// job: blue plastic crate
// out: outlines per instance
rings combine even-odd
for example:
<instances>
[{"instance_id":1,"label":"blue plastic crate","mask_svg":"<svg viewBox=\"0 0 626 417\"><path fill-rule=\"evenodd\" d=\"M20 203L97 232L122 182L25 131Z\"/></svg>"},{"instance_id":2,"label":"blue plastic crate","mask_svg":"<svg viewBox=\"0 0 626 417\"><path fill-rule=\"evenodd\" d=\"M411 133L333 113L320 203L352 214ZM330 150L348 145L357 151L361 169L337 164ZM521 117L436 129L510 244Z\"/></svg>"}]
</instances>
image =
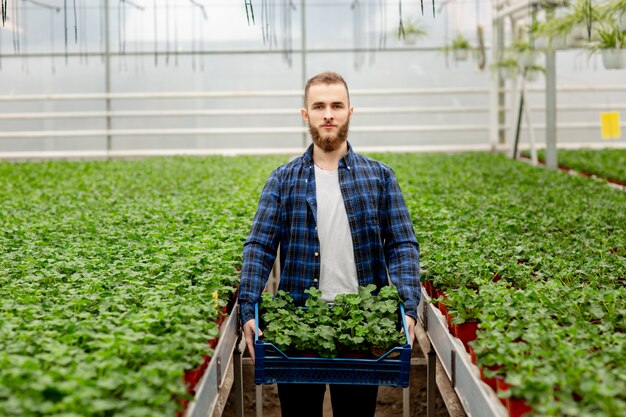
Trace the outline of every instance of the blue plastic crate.
<instances>
[{"instance_id":1,"label":"blue plastic crate","mask_svg":"<svg viewBox=\"0 0 626 417\"><path fill-rule=\"evenodd\" d=\"M404 345L392 348L380 357L371 359L363 358L347 358L343 357L331 358L291 356L284 353L273 344L259 340L258 335L259 320L258 305L255 305L255 319L257 331L255 333L255 384L297 383L342 384L365 385L380 385L400 387L409 387L410 373L411 347L407 339ZM400 305L400 315L405 334L408 334L403 305Z\"/></svg>"}]
</instances>

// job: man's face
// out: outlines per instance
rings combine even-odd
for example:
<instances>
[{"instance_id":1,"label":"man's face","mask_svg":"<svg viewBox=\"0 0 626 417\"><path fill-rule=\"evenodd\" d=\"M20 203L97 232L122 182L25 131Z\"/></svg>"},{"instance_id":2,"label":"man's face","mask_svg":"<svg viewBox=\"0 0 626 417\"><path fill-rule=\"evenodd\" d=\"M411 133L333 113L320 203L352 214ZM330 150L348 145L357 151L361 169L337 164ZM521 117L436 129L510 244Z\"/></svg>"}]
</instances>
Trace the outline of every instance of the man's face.
<instances>
[{"instance_id":1,"label":"man's face","mask_svg":"<svg viewBox=\"0 0 626 417\"><path fill-rule=\"evenodd\" d=\"M301 109L302 116L308 124L309 128L314 144L320 148L325 152L331 152L340 148L343 143L347 140L349 122L352 116L353 109L349 104L347 91L343 84L316 84L309 87L306 109Z\"/></svg>"}]
</instances>

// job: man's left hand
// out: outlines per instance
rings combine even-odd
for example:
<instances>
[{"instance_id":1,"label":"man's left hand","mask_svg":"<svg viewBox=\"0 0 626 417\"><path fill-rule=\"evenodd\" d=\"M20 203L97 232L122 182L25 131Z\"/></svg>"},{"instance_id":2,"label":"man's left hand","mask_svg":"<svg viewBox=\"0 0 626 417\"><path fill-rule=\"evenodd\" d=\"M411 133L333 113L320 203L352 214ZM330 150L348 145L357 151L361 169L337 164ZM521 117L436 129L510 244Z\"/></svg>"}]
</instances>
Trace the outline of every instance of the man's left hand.
<instances>
[{"instance_id":1,"label":"man's left hand","mask_svg":"<svg viewBox=\"0 0 626 417\"><path fill-rule=\"evenodd\" d=\"M408 337L409 342L412 347L415 336L415 330L416 320L412 317L408 315L405 315L405 319L407 324L408 334L409 332Z\"/></svg>"}]
</instances>

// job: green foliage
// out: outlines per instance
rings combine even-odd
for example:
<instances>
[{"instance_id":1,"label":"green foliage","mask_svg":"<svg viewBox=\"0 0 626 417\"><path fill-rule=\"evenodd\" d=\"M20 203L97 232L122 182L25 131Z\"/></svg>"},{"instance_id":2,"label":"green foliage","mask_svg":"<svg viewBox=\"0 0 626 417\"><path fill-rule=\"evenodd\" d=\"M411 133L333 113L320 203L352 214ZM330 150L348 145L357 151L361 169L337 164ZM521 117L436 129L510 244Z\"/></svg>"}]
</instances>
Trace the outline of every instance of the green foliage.
<instances>
[{"instance_id":1,"label":"green foliage","mask_svg":"<svg viewBox=\"0 0 626 417\"><path fill-rule=\"evenodd\" d=\"M296 308L290 295L280 290L275 298L267 293L263 294L261 308L261 326L265 326L264 335L265 341L273 343L281 350L288 351L312 352L324 357L335 357L344 353L369 352L371 348L386 350L406 342L406 337L398 328L398 306L401 300L394 286L385 286L375 295L376 288L374 284L359 288L358 294L338 294L331 305L320 299L321 293L319 289L314 288L304 291L309 294L303 308Z\"/></svg>"},{"instance_id":2,"label":"green foliage","mask_svg":"<svg viewBox=\"0 0 626 417\"><path fill-rule=\"evenodd\" d=\"M402 27L398 27L397 34L398 39L413 40L417 40L418 38L422 38L428 35L428 32L421 21L416 19L412 19L403 23Z\"/></svg>"},{"instance_id":3,"label":"green foliage","mask_svg":"<svg viewBox=\"0 0 626 417\"><path fill-rule=\"evenodd\" d=\"M615 23L609 23L611 24L606 24L596 30L597 38L591 45L591 50L596 51L602 49L622 49L626 48L625 38L626 34L626 30L620 27Z\"/></svg>"},{"instance_id":4,"label":"green foliage","mask_svg":"<svg viewBox=\"0 0 626 417\"><path fill-rule=\"evenodd\" d=\"M449 48L451 50L466 49L470 49L471 47L470 43L467 37L466 37L460 33L459 33L451 40Z\"/></svg>"},{"instance_id":5,"label":"green foliage","mask_svg":"<svg viewBox=\"0 0 626 417\"><path fill-rule=\"evenodd\" d=\"M626 149L559 149L558 154L558 164L580 172L626 183ZM543 161L545 158L545 150L542 149L538 151L538 158ZM523 154L528 156L529 152L525 151Z\"/></svg>"}]
</instances>

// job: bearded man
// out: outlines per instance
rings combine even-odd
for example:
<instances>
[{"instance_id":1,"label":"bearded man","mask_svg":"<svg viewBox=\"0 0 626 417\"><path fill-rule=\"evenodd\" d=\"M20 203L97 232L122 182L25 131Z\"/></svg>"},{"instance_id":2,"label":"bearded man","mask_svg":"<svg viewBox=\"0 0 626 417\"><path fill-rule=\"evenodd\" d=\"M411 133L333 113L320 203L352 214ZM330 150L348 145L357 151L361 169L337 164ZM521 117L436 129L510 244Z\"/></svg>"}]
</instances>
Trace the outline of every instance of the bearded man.
<instances>
[{"instance_id":1,"label":"bearded man","mask_svg":"<svg viewBox=\"0 0 626 417\"><path fill-rule=\"evenodd\" d=\"M254 361L254 304L259 302L280 245L281 272L279 289L289 292L298 305L303 305L307 295L304 291L313 286L321 290L323 300L331 302L337 294L358 293L358 287L374 283L379 288L390 284L395 285L404 302L409 338L412 344L420 295L419 284L419 248L409 214L393 171L386 165L355 153L347 140L349 125L353 113L346 81L335 72L325 72L310 78L305 87L305 107L301 109L302 118L307 122L313 142L303 155L276 169L272 172L263 190L250 234L244 245L239 301L245 340L251 356ZM322 417L326 384L278 384L282 417ZM333 417L373 417L376 409L377 386L330 384Z\"/></svg>"}]
</instances>

